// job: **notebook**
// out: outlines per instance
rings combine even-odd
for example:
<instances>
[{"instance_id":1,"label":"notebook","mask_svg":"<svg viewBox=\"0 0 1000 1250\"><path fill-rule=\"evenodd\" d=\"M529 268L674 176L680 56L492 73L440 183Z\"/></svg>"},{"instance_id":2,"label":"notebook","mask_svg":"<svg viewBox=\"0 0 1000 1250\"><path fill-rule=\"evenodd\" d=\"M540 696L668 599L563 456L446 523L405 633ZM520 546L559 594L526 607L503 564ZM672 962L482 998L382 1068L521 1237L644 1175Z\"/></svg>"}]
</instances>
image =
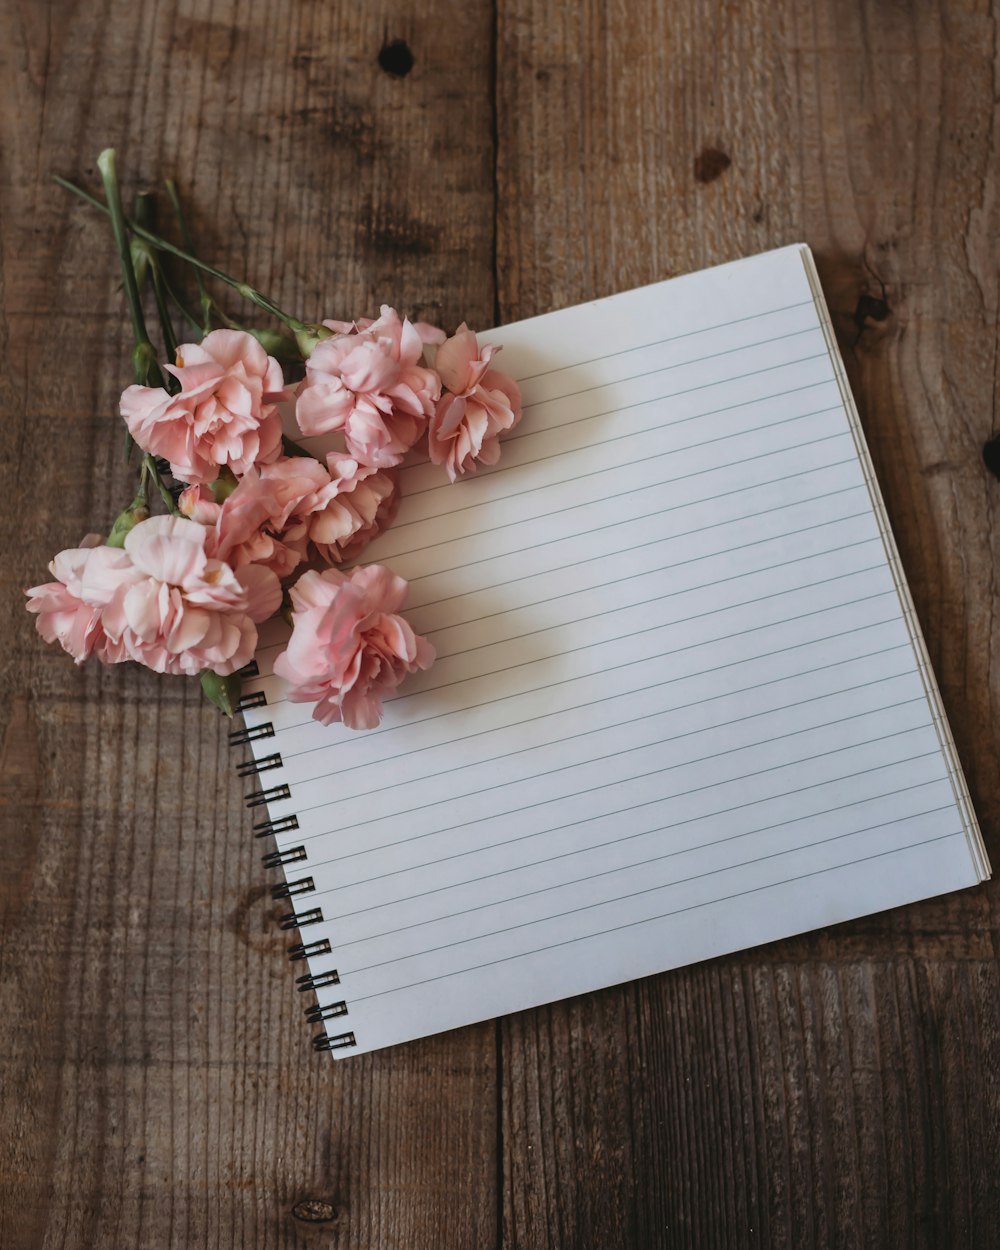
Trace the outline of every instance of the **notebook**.
<instances>
[{"instance_id":1,"label":"notebook","mask_svg":"<svg viewBox=\"0 0 1000 1250\"><path fill-rule=\"evenodd\" d=\"M318 1048L353 1055L597 989L971 885L989 877L988 863L808 248L794 246L488 331L523 390L524 419L505 441L500 465L451 485L428 463L404 469L399 519L363 556L409 579L408 619L438 650L434 667L406 681L376 730L359 733L311 721L309 707L289 702L271 668L286 626L265 626L237 740L249 742L258 834L276 839L264 862L286 875L274 894L290 901L282 926L299 931L291 951Z\"/></svg>"}]
</instances>

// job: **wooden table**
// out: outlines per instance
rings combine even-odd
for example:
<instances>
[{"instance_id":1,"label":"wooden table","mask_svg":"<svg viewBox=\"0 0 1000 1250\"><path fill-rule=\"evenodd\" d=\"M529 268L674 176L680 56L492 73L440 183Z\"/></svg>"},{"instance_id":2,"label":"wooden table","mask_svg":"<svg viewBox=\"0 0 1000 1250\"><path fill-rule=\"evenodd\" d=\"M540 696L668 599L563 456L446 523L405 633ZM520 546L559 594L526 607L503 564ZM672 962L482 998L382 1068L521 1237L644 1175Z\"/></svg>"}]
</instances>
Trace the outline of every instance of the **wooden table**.
<instances>
[{"instance_id":1,"label":"wooden table","mask_svg":"<svg viewBox=\"0 0 1000 1250\"><path fill-rule=\"evenodd\" d=\"M997 428L998 218L997 4L816 1L411 0L407 3L3 0L0 44L2 265L3 690L0 1032L3 1078L0 1244L7 1250L127 1247L543 1248L997 1246L1000 1061L997 888L983 888L340 1064L312 1051L226 746L225 726L191 683L70 661L38 640L20 599L54 552L107 523L131 495L115 408L130 371L127 326L106 224L49 182L53 171L95 184L95 152L117 145L129 193L168 174L180 181L204 253L309 317L365 314L384 301L443 324L492 325L797 240L815 249L893 524L985 834L998 854L999 485L982 467L980 445Z\"/></svg>"}]
</instances>

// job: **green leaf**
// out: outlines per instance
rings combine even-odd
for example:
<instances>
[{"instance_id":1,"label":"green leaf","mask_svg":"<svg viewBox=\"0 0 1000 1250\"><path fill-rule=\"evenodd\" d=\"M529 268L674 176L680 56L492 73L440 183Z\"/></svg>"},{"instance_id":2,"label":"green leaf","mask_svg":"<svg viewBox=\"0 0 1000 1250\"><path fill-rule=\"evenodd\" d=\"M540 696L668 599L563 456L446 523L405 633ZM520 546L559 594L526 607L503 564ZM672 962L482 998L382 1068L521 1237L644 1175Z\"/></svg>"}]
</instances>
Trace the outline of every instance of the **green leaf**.
<instances>
[{"instance_id":1,"label":"green leaf","mask_svg":"<svg viewBox=\"0 0 1000 1250\"><path fill-rule=\"evenodd\" d=\"M207 698L227 716L232 718L238 705L241 691L241 679L238 673L222 676L205 669L199 676L202 689Z\"/></svg>"}]
</instances>

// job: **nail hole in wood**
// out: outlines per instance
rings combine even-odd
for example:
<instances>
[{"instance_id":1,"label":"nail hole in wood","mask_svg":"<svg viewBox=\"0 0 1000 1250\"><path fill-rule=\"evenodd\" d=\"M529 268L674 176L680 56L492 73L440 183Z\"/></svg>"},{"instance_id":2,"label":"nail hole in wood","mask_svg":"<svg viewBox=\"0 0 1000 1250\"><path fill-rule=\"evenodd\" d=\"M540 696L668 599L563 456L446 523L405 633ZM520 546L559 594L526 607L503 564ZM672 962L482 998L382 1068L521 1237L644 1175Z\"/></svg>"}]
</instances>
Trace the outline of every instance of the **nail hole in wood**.
<instances>
[{"instance_id":1,"label":"nail hole in wood","mask_svg":"<svg viewBox=\"0 0 1000 1250\"><path fill-rule=\"evenodd\" d=\"M381 68L387 73L396 77L404 77L412 70L414 63L414 57L407 43L403 40L396 39L385 44L378 55L378 61Z\"/></svg>"},{"instance_id":2,"label":"nail hole in wood","mask_svg":"<svg viewBox=\"0 0 1000 1250\"><path fill-rule=\"evenodd\" d=\"M983 448L983 459L988 469L1000 480L1000 436L996 436L986 442Z\"/></svg>"}]
</instances>

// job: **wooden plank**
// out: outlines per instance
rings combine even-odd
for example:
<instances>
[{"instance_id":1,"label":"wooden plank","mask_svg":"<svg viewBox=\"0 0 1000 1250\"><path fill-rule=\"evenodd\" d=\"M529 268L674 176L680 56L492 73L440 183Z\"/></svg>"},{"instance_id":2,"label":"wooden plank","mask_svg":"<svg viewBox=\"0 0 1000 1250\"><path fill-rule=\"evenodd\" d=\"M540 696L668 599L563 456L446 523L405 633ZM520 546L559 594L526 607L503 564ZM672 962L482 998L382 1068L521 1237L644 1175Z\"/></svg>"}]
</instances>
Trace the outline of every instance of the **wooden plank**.
<instances>
[{"instance_id":1,"label":"wooden plank","mask_svg":"<svg viewBox=\"0 0 1000 1250\"><path fill-rule=\"evenodd\" d=\"M485 1246L495 1231L495 1033L491 1024L350 1064L313 1054L257 856L219 718L188 684L129 669L79 669L36 638L18 590L43 579L50 554L109 522L132 492L121 459L116 395L130 379L127 328L107 227L48 181L54 170L93 183L96 149L115 143L130 190L170 173L182 184L203 252L308 317L362 315L384 300L447 324L492 322L493 155L490 74L491 5L479 3L329 5L247 6L229 0L81 5L10 0L2 12L2 348L4 534L2 820L0 1031L4 1056L0 1242L5 1248L159 1246ZM405 40L414 60L405 76L378 63L384 42Z\"/></svg>"},{"instance_id":2,"label":"wooden plank","mask_svg":"<svg viewBox=\"0 0 1000 1250\"><path fill-rule=\"evenodd\" d=\"M41 577L45 559L126 497L112 410L129 365L106 233L48 186L49 168L91 177L90 150L113 138L136 179L168 169L186 182L205 251L307 314L359 312L382 297L442 321L492 321L490 11L483 5L367 5L363 13L305 4L279 23L226 2L131 7L114 0L101 15L59 5L9 4L3 19L2 319L0 388L8 661L3 672L0 1018L6 1063L0 1243L17 1247L193 1244L486 1245L495 1235L494 1035L490 1025L336 1067L309 1054L278 941L215 717L182 687L133 672L76 671L35 639L15 591ZM993 411L997 320L994 26L981 3L893 8L787 0L783 6L500 2L497 37L500 307L506 320L803 237L816 248L892 517L988 839L997 831L995 621L996 490L977 459ZM990 1245L997 1214L998 1067L995 890L988 888L524 1015L503 1023L504 1241L508 1246ZM376 65L379 48L404 38L416 56L411 73L394 78ZM59 446L60 463L40 477L36 448Z\"/></svg>"},{"instance_id":3,"label":"wooden plank","mask_svg":"<svg viewBox=\"0 0 1000 1250\"><path fill-rule=\"evenodd\" d=\"M997 489L978 458L995 409L997 181L996 8L976 3L898 6L806 0L739 5L693 0L670 5L500 0L498 24L498 276L502 316L517 318L800 239L815 251L904 561L984 829L996 855L1000 792L998 773ZM994 1168L998 1121L996 886L939 900L503 1021L504 1245L512 1247L990 1245L1000 1207Z\"/></svg>"}]
</instances>

